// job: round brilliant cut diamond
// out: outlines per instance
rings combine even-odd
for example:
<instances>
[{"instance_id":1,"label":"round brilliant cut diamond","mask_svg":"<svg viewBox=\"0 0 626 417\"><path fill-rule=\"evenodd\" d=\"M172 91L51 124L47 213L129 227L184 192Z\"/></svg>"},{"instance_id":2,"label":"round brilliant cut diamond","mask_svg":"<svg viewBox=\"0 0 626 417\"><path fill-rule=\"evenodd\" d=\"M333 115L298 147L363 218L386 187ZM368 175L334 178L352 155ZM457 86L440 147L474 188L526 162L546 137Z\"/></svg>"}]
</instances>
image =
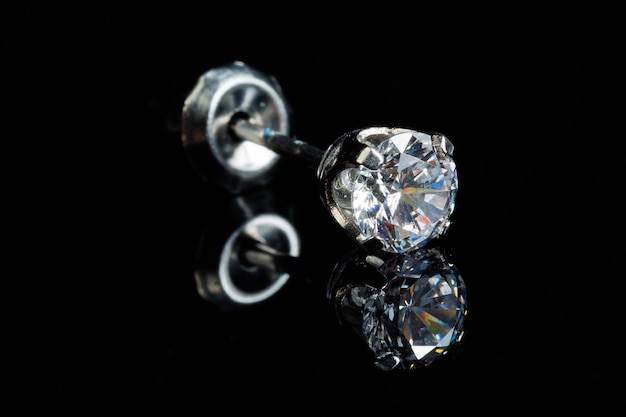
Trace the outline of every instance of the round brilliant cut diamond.
<instances>
[{"instance_id":1,"label":"round brilliant cut diamond","mask_svg":"<svg viewBox=\"0 0 626 417\"><path fill-rule=\"evenodd\" d=\"M338 180L346 182L348 178L353 184L351 192L352 218L364 239L373 238L379 239L386 251L401 253L424 245L444 232L449 223L449 218L454 209L458 185L456 165L451 156L453 149L452 145L444 135L431 135L415 131L406 131L389 137L378 144L375 149L383 158L382 164L374 170L366 167L349 168Z\"/></svg>"}]
</instances>

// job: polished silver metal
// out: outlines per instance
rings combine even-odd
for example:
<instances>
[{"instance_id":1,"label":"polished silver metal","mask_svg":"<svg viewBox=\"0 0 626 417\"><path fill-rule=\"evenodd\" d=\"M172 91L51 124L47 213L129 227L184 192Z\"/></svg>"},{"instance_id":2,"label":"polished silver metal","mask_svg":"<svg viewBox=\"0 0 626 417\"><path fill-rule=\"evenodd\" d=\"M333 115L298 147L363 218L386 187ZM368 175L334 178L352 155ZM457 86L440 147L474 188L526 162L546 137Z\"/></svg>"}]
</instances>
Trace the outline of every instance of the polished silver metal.
<instances>
[{"instance_id":1,"label":"polished silver metal","mask_svg":"<svg viewBox=\"0 0 626 417\"><path fill-rule=\"evenodd\" d=\"M280 86L274 77L264 74L239 61L230 64L212 69L201 75L195 86L184 101L181 120L182 136L182 144L194 167L203 179L215 182L235 192L257 185L266 183L270 180L279 158L277 153L250 140L244 140L232 134L231 123L238 117L243 117L251 123L285 134L290 134L290 108L283 94Z\"/></svg>"}]
</instances>

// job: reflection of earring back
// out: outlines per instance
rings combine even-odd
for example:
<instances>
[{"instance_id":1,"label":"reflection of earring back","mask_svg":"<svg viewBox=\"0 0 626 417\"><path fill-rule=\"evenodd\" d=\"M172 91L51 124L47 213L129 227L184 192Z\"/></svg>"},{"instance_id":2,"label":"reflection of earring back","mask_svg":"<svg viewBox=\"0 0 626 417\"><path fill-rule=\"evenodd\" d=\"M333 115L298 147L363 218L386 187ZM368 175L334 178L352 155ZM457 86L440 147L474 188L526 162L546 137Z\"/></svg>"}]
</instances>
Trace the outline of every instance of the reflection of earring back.
<instances>
[{"instance_id":1,"label":"reflection of earring back","mask_svg":"<svg viewBox=\"0 0 626 417\"><path fill-rule=\"evenodd\" d=\"M268 202L269 195L260 191L237 196L234 200L235 205L224 210L229 216L224 216L223 221L229 222L229 217L237 217L238 224L225 236L216 236L216 231L213 224L209 224L198 246L194 273L198 294L225 310L260 303L270 298L286 285L291 275L287 265L300 255L300 240L296 230L289 220L272 208Z\"/></svg>"}]
</instances>

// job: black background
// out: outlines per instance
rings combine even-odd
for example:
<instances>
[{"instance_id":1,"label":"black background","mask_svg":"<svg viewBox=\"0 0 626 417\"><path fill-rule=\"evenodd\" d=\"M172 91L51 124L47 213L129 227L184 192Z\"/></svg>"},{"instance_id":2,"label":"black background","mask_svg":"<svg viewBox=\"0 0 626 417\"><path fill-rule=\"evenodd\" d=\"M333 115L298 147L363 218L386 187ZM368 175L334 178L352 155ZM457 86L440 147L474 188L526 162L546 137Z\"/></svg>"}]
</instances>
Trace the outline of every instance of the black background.
<instances>
[{"instance_id":1,"label":"black background","mask_svg":"<svg viewBox=\"0 0 626 417\"><path fill-rule=\"evenodd\" d=\"M344 11L314 3L201 6L185 2L147 4L55 2L6 2L1 6L4 190L6 257L2 295L1 393L4 406L27 412L34 408L94 415L117 415L126 411L160 414L205 414L240 410L310 412L344 409L356 413L378 411L421 414L469 412L484 415L586 411L598 416L616 416L625 411L620 395L624 385L623 353L624 245L623 201L625 157L622 151L624 15L610 7L561 6L528 9L486 6L364 6ZM303 264L314 263L266 303L226 313L198 295L193 276L194 255L201 236L217 239L238 225L229 206L234 198L217 186L201 180L192 169L180 144L179 118L183 100L203 71L239 60L277 78L293 110L292 134L323 149L344 132L365 126L392 125L445 133L455 143L460 185L452 227L440 243L464 276L468 293L467 335L458 350L427 368L408 373L385 373L375 368L364 345L338 323L324 293L329 271L353 246L321 206L313 171L286 159L267 192L290 217L301 238Z\"/></svg>"}]
</instances>

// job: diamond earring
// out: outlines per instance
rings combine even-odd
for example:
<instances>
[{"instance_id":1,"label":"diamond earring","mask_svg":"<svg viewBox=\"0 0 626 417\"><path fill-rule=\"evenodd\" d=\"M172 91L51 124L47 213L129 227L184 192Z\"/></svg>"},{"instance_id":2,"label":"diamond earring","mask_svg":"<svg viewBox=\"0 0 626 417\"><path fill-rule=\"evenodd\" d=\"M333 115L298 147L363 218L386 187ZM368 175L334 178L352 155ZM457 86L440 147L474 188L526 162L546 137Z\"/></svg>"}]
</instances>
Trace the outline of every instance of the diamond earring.
<instances>
[{"instance_id":1,"label":"diamond earring","mask_svg":"<svg viewBox=\"0 0 626 417\"><path fill-rule=\"evenodd\" d=\"M225 182L235 190L267 181L280 155L289 155L298 157L316 169L321 199L334 221L370 254L410 252L422 247L445 233L449 227L458 189L458 175L451 140L439 133L428 133L401 127L368 127L343 134L324 150L290 136L289 123L290 110L279 85L273 77L263 74L241 62L237 61L230 65L213 69L203 75L183 106L182 122L183 128L182 138L184 147L197 157L196 147L205 149L200 157L192 158L201 169L216 166L230 179ZM211 157L217 164L208 163L207 157Z\"/></svg>"}]
</instances>

